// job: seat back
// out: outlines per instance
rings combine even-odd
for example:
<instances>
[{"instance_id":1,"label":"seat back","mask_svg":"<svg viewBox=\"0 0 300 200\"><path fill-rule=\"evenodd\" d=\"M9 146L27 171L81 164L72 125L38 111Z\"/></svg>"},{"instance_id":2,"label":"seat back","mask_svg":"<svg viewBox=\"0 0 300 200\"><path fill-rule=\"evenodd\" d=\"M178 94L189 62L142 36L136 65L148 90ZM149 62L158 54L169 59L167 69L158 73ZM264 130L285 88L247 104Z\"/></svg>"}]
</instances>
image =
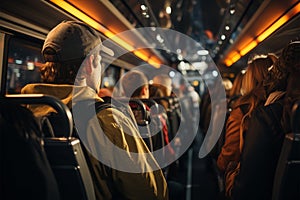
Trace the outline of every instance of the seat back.
<instances>
[{"instance_id":1,"label":"seat back","mask_svg":"<svg viewBox=\"0 0 300 200\"><path fill-rule=\"evenodd\" d=\"M166 145L165 142L163 131L162 129L164 128L161 120L165 120L161 118L163 118L162 108L161 110L160 107L157 102L156 102L152 99L139 99L146 105L147 105L150 110L149 111L148 122L149 120L149 128L150 134L152 138L153 146L153 150L155 151L162 148ZM165 151L164 154L163 156L165 156Z\"/></svg>"},{"instance_id":2,"label":"seat back","mask_svg":"<svg viewBox=\"0 0 300 200\"><path fill-rule=\"evenodd\" d=\"M291 121L292 129L292 133L287 134L284 139L282 147L280 156L278 162L276 172L274 179L273 192L273 200L296 199L300 199L300 102L296 102L293 107Z\"/></svg>"},{"instance_id":3,"label":"seat back","mask_svg":"<svg viewBox=\"0 0 300 200\"><path fill-rule=\"evenodd\" d=\"M38 200L43 199L45 200L60 199L59 190L55 177L51 168L43 147L43 142L41 138L42 133L31 111L19 104L13 102L6 98L2 97L0 99L0 159L0 199L25 199Z\"/></svg>"},{"instance_id":4,"label":"seat back","mask_svg":"<svg viewBox=\"0 0 300 200\"><path fill-rule=\"evenodd\" d=\"M12 101L25 104L29 104L48 105L55 109L56 113L50 117L52 122L54 118L58 118L60 122L59 127L54 127L58 124L52 124L54 132L54 137L44 137L44 146L46 154L57 181L60 193L61 199L66 200L70 199L75 200L94 200L95 198L93 183L88 166L81 147L79 139L72 137L73 129L73 122L72 115L68 107L55 97L43 95L8 95L8 98ZM55 137L58 135L62 137Z\"/></svg>"},{"instance_id":5,"label":"seat back","mask_svg":"<svg viewBox=\"0 0 300 200\"><path fill-rule=\"evenodd\" d=\"M161 105L165 105L167 108L166 107L166 112L168 117L169 131L169 139L172 140L176 135L180 125L181 119L181 113L180 106L178 98L174 97L160 97L158 98L153 98L154 101Z\"/></svg>"}]
</instances>

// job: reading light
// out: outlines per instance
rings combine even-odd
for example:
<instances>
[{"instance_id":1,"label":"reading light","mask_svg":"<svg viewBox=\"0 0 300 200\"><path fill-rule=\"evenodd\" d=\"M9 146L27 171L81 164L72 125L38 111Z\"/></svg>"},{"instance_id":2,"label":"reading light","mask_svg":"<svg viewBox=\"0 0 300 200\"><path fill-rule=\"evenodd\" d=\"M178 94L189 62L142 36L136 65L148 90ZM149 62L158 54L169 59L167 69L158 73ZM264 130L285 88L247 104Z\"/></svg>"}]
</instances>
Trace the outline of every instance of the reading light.
<instances>
[{"instance_id":1,"label":"reading light","mask_svg":"<svg viewBox=\"0 0 300 200\"><path fill-rule=\"evenodd\" d=\"M235 6L234 5L230 5L230 7L229 11L232 16L235 12Z\"/></svg>"},{"instance_id":2,"label":"reading light","mask_svg":"<svg viewBox=\"0 0 300 200\"><path fill-rule=\"evenodd\" d=\"M225 40L226 38L226 37L223 33L220 38L222 39L220 40Z\"/></svg>"},{"instance_id":3,"label":"reading light","mask_svg":"<svg viewBox=\"0 0 300 200\"><path fill-rule=\"evenodd\" d=\"M140 6L143 11L144 11L148 8L143 4Z\"/></svg>"},{"instance_id":4,"label":"reading light","mask_svg":"<svg viewBox=\"0 0 300 200\"><path fill-rule=\"evenodd\" d=\"M171 14L172 11L170 6L169 6L167 7L166 8L166 12L167 14Z\"/></svg>"}]
</instances>

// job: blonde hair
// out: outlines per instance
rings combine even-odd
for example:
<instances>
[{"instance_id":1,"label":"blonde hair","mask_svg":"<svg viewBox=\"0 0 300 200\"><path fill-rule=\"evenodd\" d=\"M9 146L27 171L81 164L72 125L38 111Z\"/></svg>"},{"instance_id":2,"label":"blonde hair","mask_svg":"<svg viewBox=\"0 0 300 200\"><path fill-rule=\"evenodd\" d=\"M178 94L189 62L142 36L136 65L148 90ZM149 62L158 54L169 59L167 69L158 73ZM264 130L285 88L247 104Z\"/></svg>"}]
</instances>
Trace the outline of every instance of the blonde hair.
<instances>
[{"instance_id":1,"label":"blonde hair","mask_svg":"<svg viewBox=\"0 0 300 200\"><path fill-rule=\"evenodd\" d=\"M231 89L229 95L231 97L233 97L237 95L241 95L242 79L243 81L244 74L240 72L241 73L237 74L235 78Z\"/></svg>"},{"instance_id":2,"label":"blonde hair","mask_svg":"<svg viewBox=\"0 0 300 200\"><path fill-rule=\"evenodd\" d=\"M248 62L247 70L242 81L242 86L241 90L242 92L242 96L237 103L237 107L244 105L248 105L247 110L242 119L240 126L240 133L241 137L240 148L242 148L243 144L243 133L248 127L248 119L251 115L254 109L259 105L263 103L266 99L266 92L263 86L263 82L268 75L268 69L273 65L275 61L272 54L268 55L257 56L253 59Z\"/></svg>"}]
</instances>

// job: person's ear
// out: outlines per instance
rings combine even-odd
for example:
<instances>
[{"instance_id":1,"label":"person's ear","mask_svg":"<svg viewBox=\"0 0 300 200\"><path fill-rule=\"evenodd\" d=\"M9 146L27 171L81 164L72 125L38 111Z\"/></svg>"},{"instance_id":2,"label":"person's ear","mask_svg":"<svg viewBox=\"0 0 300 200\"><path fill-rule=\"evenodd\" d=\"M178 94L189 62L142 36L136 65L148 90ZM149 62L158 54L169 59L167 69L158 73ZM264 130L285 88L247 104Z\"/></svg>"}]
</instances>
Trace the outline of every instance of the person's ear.
<instances>
[{"instance_id":1,"label":"person's ear","mask_svg":"<svg viewBox=\"0 0 300 200\"><path fill-rule=\"evenodd\" d=\"M86 72L87 74L91 74L93 70L93 62L95 58L94 55L90 55L87 59L87 63L85 67L86 67Z\"/></svg>"}]
</instances>

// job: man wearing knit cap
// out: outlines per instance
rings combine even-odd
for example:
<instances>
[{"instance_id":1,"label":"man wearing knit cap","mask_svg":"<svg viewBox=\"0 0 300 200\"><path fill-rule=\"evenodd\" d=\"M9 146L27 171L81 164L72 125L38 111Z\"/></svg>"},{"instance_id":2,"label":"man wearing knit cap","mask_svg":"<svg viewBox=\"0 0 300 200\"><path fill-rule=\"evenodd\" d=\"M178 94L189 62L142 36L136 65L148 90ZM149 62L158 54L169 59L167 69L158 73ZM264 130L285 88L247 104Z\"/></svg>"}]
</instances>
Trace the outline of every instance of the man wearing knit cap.
<instances>
[{"instance_id":1,"label":"man wearing knit cap","mask_svg":"<svg viewBox=\"0 0 300 200\"><path fill-rule=\"evenodd\" d=\"M117 109L111 107L102 110L97 113L90 119L82 119L86 121L83 127L78 127L78 135L85 148L89 155L86 159L89 165L94 185L96 199L168 199L166 182L160 169L139 134L135 125L130 118ZM63 21L51 30L47 36L42 49L42 53L46 62L41 69L41 75L43 84L29 84L22 89L22 93L33 94L45 94L57 97L71 109L72 108L75 125L76 126L76 117L81 119L88 111L83 109L76 113L74 108L80 103L87 100L94 102L104 102L97 94L100 87L101 77L101 57L99 54L103 48L100 38L95 30L83 23L75 21ZM49 108L46 107L37 109L31 108L36 115L44 115L50 112Z\"/></svg>"}]
</instances>

